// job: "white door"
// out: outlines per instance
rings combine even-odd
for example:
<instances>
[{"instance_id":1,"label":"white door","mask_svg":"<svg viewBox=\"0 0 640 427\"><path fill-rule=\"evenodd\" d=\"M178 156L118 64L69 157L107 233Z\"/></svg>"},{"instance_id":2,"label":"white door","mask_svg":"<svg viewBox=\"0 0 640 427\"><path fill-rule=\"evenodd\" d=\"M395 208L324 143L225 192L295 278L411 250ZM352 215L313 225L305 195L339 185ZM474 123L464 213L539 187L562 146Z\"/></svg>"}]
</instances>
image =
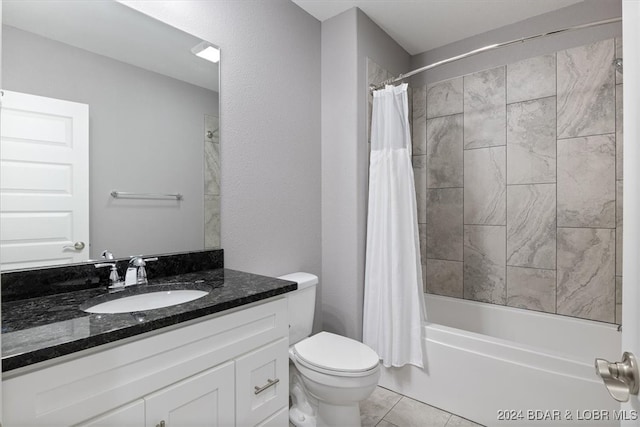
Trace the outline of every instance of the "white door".
<instances>
[{"instance_id":1,"label":"white door","mask_svg":"<svg viewBox=\"0 0 640 427\"><path fill-rule=\"evenodd\" d=\"M0 265L2 269L26 268L84 261L89 258L89 219L88 148L89 138L88 105L4 90L0 122L1 137L0 154Z\"/></svg>"},{"instance_id":2,"label":"white door","mask_svg":"<svg viewBox=\"0 0 640 427\"><path fill-rule=\"evenodd\" d=\"M640 0L623 0L623 47L624 67L623 106L625 119L623 132L624 144L624 204L623 273L624 281L623 288L622 351L632 352L636 357L640 357L640 217L640 123L638 119L640 112ZM638 395L633 395L628 403L622 405L622 409L628 411L637 411L640 415L640 401ZM627 426L637 426L640 421L630 420L622 423Z\"/></svg>"},{"instance_id":3,"label":"white door","mask_svg":"<svg viewBox=\"0 0 640 427\"><path fill-rule=\"evenodd\" d=\"M235 410L234 391L235 387L234 362L231 361L186 379L163 389L144 398L146 405L146 427L162 426L171 427L225 427L235 425Z\"/></svg>"}]
</instances>

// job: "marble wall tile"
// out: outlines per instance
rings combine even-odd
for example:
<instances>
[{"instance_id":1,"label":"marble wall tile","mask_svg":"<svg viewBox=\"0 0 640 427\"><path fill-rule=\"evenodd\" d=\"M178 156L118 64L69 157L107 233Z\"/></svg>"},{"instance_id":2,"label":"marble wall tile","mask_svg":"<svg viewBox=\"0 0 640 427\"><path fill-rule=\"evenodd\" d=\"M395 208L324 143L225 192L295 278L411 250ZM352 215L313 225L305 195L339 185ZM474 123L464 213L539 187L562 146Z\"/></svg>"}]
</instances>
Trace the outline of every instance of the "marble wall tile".
<instances>
[{"instance_id":1,"label":"marble wall tile","mask_svg":"<svg viewBox=\"0 0 640 427\"><path fill-rule=\"evenodd\" d=\"M449 261L443 260L427 259L427 292L433 294L461 298L463 297L463 263L458 261Z\"/></svg>"},{"instance_id":2,"label":"marble wall tile","mask_svg":"<svg viewBox=\"0 0 640 427\"><path fill-rule=\"evenodd\" d=\"M452 188L448 189L427 189L427 258L462 261L463 259L463 189L459 188Z\"/></svg>"},{"instance_id":3,"label":"marble wall tile","mask_svg":"<svg viewBox=\"0 0 640 427\"><path fill-rule=\"evenodd\" d=\"M556 95L556 53L526 59L518 62L507 65L507 87L506 91L507 95L507 103L512 103L552 96Z\"/></svg>"},{"instance_id":4,"label":"marble wall tile","mask_svg":"<svg viewBox=\"0 0 640 427\"><path fill-rule=\"evenodd\" d=\"M623 85L617 85L616 88L616 154L616 179L621 180L623 179Z\"/></svg>"},{"instance_id":5,"label":"marble wall tile","mask_svg":"<svg viewBox=\"0 0 640 427\"><path fill-rule=\"evenodd\" d=\"M620 277L616 277L616 289L615 298L616 304L618 304L622 303L622 278Z\"/></svg>"},{"instance_id":6,"label":"marble wall tile","mask_svg":"<svg viewBox=\"0 0 640 427\"><path fill-rule=\"evenodd\" d=\"M204 190L205 194L214 195L220 195L220 144L206 140L204 142L204 155L205 159L204 172Z\"/></svg>"},{"instance_id":7,"label":"marble wall tile","mask_svg":"<svg viewBox=\"0 0 640 427\"><path fill-rule=\"evenodd\" d=\"M605 229L581 228L558 228L557 312L558 313L583 318L608 322L615 322L615 230Z\"/></svg>"},{"instance_id":8,"label":"marble wall tile","mask_svg":"<svg viewBox=\"0 0 640 427\"><path fill-rule=\"evenodd\" d=\"M506 304L506 287L505 283L506 269L506 226L474 226L466 225L464 229L464 298L472 300L501 304Z\"/></svg>"},{"instance_id":9,"label":"marble wall tile","mask_svg":"<svg viewBox=\"0 0 640 427\"><path fill-rule=\"evenodd\" d=\"M204 115L204 191L205 194L216 195L220 195L220 160L219 117L211 115Z\"/></svg>"},{"instance_id":10,"label":"marble wall tile","mask_svg":"<svg viewBox=\"0 0 640 427\"><path fill-rule=\"evenodd\" d=\"M556 269L556 184L535 184L533 185L519 185L507 187L507 265L514 266L548 269Z\"/></svg>"},{"instance_id":11,"label":"marble wall tile","mask_svg":"<svg viewBox=\"0 0 640 427\"><path fill-rule=\"evenodd\" d=\"M616 39L615 37L615 58L623 58L623 41L621 37L617 37ZM616 70L616 84L622 84L623 82L623 73L621 73Z\"/></svg>"},{"instance_id":12,"label":"marble wall tile","mask_svg":"<svg viewBox=\"0 0 640 427\"><path fill-rule=\"evenodd\" d=\"M524 268L507 266L507 305L509 306L553 313L555 313L556 281L556 271L530 268Z\"/></svg>"},{"instance_id":13,"label":"marble wall tile","mask_svg":"<svg viewBox=\"0 0 640 427\"><path fill-rule=\"evenodd\" d=\"M505 79L505 67L503 66L464 76L464 149L505 145L506 102Z\"/></svg>"},{"instance_id":14,"label":"marble wall tile","mask_svg":"<svg viewBox=\"0 0 640 427\"><path fill-rule=\"evenodd\" d=\"M616 277L616 295L615 318L615 323L620 324L622 323L622 277Z\"/></svg>"},{"instance_id":15,"label":"marble wall tile","mask_svg":"<svg viewBox=\"0 0 640 427\"><path fill-rule=\"evenodd\" d=\"M616 257L616 276L622 276L623 247L623 181L616 181Z\"/></svg>"},{"instance_id":16,"label":"marble wall tile","mask_svg":"<svg viewBox=\"0 0 640 427\"><path fill-rule=\"evenodd\" d=\"M556 101L555 96L536 100L511 104L507 106L507 184L551 183L556 181Z\"/></svg>"},{"instance_id":17,"label":"marble wall tile","mask_svg":"<svg viewBox=\"0 0 640 427\"><path fill-rule=\"evenodd\" d=\"M389 74L386 70L381 67L374 61L367 57L367 79L369 84L377 84L389 78Z\"/></svg>"},{"instance_id":18,"label":"marble wall tile","mask_svg":"<svg viewBox=\"0 0 640 427\"><path fill-rule=\"evenodd\" d=\"M428 292L427 291L427 265L425 264L421 264L422 274L422 283L423 287L422 288L424 293Z\"/></svg>"},{"instance_id":19,"label":"marble wall tile","mask_svg":"<svg viewBox=\"0 0 640 427\"><path fill-rule=\"evenodd\" d=\"M614 43L613 39L603 41L558 52L557 57L557 80L558 138L571 138L583 136L611 133L615 132L615 69L612 65L614 57Z\"/></svg>"},{"instance_id":20,"label":"marble wall tile","mask_svg":"<svg viewBox=\"0 0 640 427\"><path fill-rule=\"evenodd\" d=\"M426 246L427 238L427 228L426 224L418 224L419 234L420 253L421 257L421 264L426 266L427 256L427 244Z\"/></svg>"},{"instance_id":21,"label":"marble wall tile","mask_svg":"<svg viewBox=\"0 0 640 427\"><path fill-rule=\"evenodd\" d=\"M219 117L211 115L205 115L205 135L206 139L214 143L220 143L219 134ZM208 139L207 133L212 132L212 137Z\"/></svg>"},{"instance_id":22,"label":"marble wall tile","mask_svg":"<svg viewBox=\"0 0 640 427\"><path fill-rule=\"evenodd\" d=\"M412 128L413 131L412 136L413 147L412 154L415 155L426 155L426 86L423 86L412 89L412 119L413 117Z\"/></svg>"},{"instance_id":23,"label":"marble wall tile","mask_svg":"<svg viewBox=\"0 0 640 427\"><path fill-rule=\"evenodd\" d=\"M412 161L414 176L414 180L416 195L417 209L418 223L426 223L426 198L427 176L427 156L423 155L419 156L413 156Z\"/></svg>"},{"instance_id":24,"label":"marble wall tile","mask_svg":"<svg viewBox=\"0 0 640 427\"><path fill-rule=\"evenodd\" d=\"M367 85L377 84L389 78L390 78L390 73L386 70L381 67L376 63L369 58L367 58ZM368 91L368 101L367 124L367 132L368 140L370 143L370 139L371 121L372 115L373 93L370 91Z\"/></svg>"},{"instance_id":25,"label":"marble wall tile","mask_svg":"<svg viewBox=\"0 0 640 427\"><path fill-rule=\"evenodd\" d=\"M443 81L427 85L427 118L431 118L454 114L463 113L463 78L460 77Z\"/></svg>"},{"instance_id":26,"label":"marble wall tile","mask_svg":"<svg viewBox=\"0 0 640 427\"><path fill-rule=\"evenodd\" d=\"M559 227L584 227L615 228L615 145L614 136L610 134L561 140L557 141L558 195L558 206L557 211Z\"/></svg>"},{"instance_id":27,"label":"marble wall tile","mask_svg":"<svg viewBox=\"0 0 640 427\"><path fill-rule=\"evenodd\" d=\"M205 222L204 227L205 237L204 235L205 245L205 249L218 248L221 246L220 235L221 226L220 225L220 196L205 195L205 207L204 218Z\"/></svg>"},{"instance_id":28,"label":"marble wall tile","mask_svg":"<svg viewBox=\"0 0 640 427\"><path fill-rule=\"evenodd\" d=\"M434 188L463 187L463 114L456 114L427 120L427 188Z\"/></svg>"},{"instance_id":29,"label":"marble wall tile","mask_svg":"<svg viewBox=\"0 0 640 427\"><path fill-rule=\"evenodd\" d=\"M464 224L499 225L506 225L506 147L493 147L484 149L466 150L464 156Z\"/></svg>"}]
</instances>

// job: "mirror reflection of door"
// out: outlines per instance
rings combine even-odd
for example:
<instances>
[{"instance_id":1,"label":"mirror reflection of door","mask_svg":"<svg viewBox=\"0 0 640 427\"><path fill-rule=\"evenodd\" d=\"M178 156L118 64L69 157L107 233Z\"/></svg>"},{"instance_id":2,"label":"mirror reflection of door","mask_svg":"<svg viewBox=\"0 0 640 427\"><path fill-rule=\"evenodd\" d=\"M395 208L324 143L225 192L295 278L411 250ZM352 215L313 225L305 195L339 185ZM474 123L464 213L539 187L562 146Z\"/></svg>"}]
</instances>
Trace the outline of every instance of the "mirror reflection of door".
<instances>
[{"instance_id":1,"label":"mirror reflection of door","mask_svg":"<svg viewBox=\"0 0 640 427\"><path fill-rule=\"evenodd\" d=\"M135 255L197 251L220 246L219 144L215 127L207 128L207 117L219 117L219 62L219 49L197 37L167 25L116 1L10 1L2 3L2 86L5 90L88 104L90 111L90 144L87 168L89 172L89 229L91 244L76 235L64 237L70 245L84 241L86 245L76 262L99 259L103 250L109 250L117 259ZM68 257L78 254L74 249L67 249L56 262L42 262L38 257L21 264L11 261L2 266L3 271L19 268L69 263ZM130 194L126 197L112 197L113 191ZM162 195L182 194L180 200ZM29 225L35 234L38 221ZM46 233L40 239L52 239ZM205 170L204 154L208 156ZM213 138L206 137L209 129ZM56 232L56 245L60 234Z\"/></svg>"},{"instance_id":2,"label":"mirror reflection of door","mask_svg":"<svg viewBox=\"0 0 640 427\"><path fill-rule=\"evenodd\" d=\"M0 236L1 266L2 270L78 262L87 260L89 251L89 184L88 180L89 132L89 105L16 92L4 91L1 114L0 181Z\"/></svg>"}]
</instances>

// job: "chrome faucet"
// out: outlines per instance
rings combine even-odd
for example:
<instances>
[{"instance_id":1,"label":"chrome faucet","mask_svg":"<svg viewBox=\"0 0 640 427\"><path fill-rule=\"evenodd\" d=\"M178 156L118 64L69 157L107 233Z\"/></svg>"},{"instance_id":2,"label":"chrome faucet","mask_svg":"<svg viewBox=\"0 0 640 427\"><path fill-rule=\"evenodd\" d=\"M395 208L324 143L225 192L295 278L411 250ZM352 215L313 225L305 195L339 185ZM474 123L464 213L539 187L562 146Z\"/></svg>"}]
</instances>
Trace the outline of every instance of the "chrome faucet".
<instances>
[{"instance_id":1,"label":"chrome faucet","mask_svg":"<svg viewBox=\"0 0 640 427\"><path fill-rule=\"evenodd\" d=\"M156 261L159 259L157 257L149 258L144 258L141 256L131 257L126 273L124 286L136 285L141 284L148 284L146 269L146 263L152 261Z\"/></svg>"}]
</instances>

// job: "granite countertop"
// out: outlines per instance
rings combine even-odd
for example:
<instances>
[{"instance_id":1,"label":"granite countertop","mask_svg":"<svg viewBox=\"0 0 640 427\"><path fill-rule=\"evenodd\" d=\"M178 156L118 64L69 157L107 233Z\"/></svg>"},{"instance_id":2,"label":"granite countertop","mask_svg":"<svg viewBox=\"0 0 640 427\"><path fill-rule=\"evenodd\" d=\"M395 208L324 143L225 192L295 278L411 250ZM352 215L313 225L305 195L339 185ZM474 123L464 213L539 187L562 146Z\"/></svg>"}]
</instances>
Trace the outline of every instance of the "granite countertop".
<instances>
[{"instance_id":1,"label":"granite countertop","mask_svg":"<svg viewBox=\"0 0 640 427\"><path fill-rule=\"evenodd\" d=\"M111 297L105 287L80 290L2 303L2 371L4 372L112 342L265 299L298 289L296 283L268 277L226 269L219 268L148 280L150 285L136 285L141 287L179 285L195 289L212 288L207 295L196 300L168 307L132 313L110 314L89 314L80 309L89 300L96 297L96 301ZM133 286L111 295L116 299L128 293L144 291Z\"/></svg>"}]
</instances>

